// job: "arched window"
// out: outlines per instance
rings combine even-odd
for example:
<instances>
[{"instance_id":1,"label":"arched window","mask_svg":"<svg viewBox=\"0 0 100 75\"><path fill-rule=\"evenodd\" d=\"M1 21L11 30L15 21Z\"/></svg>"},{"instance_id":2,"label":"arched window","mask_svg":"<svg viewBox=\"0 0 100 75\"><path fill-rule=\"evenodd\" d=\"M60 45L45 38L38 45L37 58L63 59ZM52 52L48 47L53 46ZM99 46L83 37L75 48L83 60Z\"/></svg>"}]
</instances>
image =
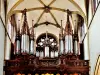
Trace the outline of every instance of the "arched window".
<instances>
[{"instance_id":1,"label":"arched window","mask_svg":"<svg viewBox=\"0 0 100 75\"><path fill-rule=\"evenodd\" d=\"M49 33L45 33L41 35L37 38L36 45L37 43L36 52L36 56L43 57L41 58L48 57L52 57L50 58L58 57L58 49L57 44L58 44L57 40L55 36Z\"/></svg>"}]
</instances>

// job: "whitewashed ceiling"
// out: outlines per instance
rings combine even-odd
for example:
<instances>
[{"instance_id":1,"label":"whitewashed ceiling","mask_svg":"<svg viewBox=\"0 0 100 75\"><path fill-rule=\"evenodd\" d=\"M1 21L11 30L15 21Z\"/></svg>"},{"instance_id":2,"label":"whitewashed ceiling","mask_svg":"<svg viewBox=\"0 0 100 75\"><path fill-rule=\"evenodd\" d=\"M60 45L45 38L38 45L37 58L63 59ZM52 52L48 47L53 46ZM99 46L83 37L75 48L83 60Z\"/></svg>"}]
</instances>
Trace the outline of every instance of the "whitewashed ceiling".
<instances>
[{"instance_id":1,"label":"whitewashed ceiling","mask_svg":"<svg viewBox=\"0 0 100 75\"><path fill-rule=\"evenodd\" d=\"M8 19L12 14L16 14L16 21L18 20L22 20L22 13L21 15L22 9L23 11L26 7L27 11L27 16L28 24L31 29L32 25L32 20L34 20L34 24L36 28L35 27L35 31L38 37L39 34L40 36L40 34L45 32L48 31L51 33L56 34L54 35L59 36L60 29L59 28L61 24L61 20L63 20L63 27L64 29L66 24L67 18L67 11L65 10L70 9L68 10L72 11L72 17L70 17L70 21L73 27L75 26L74 20L77 20L76 14L80 14L85 20L86 16L85 2L84 1L86 0L8 0L8 9L7 13ZM23 24L20 24L20 28L22 25ZM46 24L46 23L48 23L47 27Z\"/></svg>"}]
</instances>

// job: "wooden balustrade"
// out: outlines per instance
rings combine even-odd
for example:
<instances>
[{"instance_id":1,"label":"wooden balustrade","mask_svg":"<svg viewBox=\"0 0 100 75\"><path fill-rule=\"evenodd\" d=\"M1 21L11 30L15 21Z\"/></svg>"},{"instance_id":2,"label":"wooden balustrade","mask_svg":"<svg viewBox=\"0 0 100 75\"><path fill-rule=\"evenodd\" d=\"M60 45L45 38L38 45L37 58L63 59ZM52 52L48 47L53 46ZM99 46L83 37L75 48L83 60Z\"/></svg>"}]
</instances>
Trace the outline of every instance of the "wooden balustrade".
<instances>
[{"instance_id":1,"label":"wooden balustrade","mask_svg":"<svg viewBox=\"0 0 100 75\"><path fill-rule=\"evenodd\" d=\"M83 72L83 75L85 75L85 73L88 73L87 75L89 74L89 62L90 61L77 59L75 61L75 59L73 60L66 58L66 56L55 58L51 58L39 59L38 57L32 56L22 56L25 58L17 58L14 60L5 60L5 66L4 68L5 72L14 72L12 73L20 71L25 71L29 72L27 71L34 72L43 72L45 71L50 72L48 71L52 72L51 71L55 72L55 71L59 72L63 73L61 72L68 74L66 73L72 74L73 72L73 75L76 71L76 73L80 73L82 75Z\"/></svg>"}]
</instances>

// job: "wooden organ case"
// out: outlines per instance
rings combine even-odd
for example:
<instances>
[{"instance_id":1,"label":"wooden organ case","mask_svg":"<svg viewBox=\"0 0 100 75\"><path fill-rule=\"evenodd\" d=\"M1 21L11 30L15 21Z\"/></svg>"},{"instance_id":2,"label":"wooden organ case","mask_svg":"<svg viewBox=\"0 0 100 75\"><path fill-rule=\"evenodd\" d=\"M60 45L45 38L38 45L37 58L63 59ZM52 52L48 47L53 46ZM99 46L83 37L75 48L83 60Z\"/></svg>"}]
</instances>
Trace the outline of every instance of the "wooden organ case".
<instances>
[{"instance_id":1,"label":"wooden organ case","mask_svg":"<svg viewBox=\"0 0 100 75\"><path fill-rule=\"evenodd\" d=\"M58 55L56 56L52 56L52 58L50 54L50 56L45 56L45 52L42 57L41 59L39 55L36 55L36 52L39 52L39 49L41 49L40 53L41 52L46 48L43 47L48 47L50 48L48 49L52 51L51 47L49 47L48 40L48 37L46 33L46 38L44 38L45 44L42 48L42 49L37 46L35 51L34 37L34 30L33 28L30 35L29 30L26 17L26 10L23 11L24 15L24 21L21 33L21 35L19 30L17 33L15 43L16 41L15 48L15 49L12 56L10 60L5 60L5 65L4 67L5 75L40 75L45 74L43 75L49 74L58 75L56 74L63 75L89 75L89 62L88 60L84 60L80 59L80 55L78 51L76 49L78 49L77 44L77 34L73 34L71 28L69 20L69 13L67 16L67 23L65 29L65 35L63 35L63 30L61 26L61 32L59 36L59 52L58 49L57 42L54 43L56 43L54 49L55 52L58 51ZM65 42L67 41L68 43L69 38L70 35L70 44L68 48L64 46L68 45L69 44ZM24 44L27 42L29 44ZM38 44L42 45L41 43ZM75 50L74 47L74 45L75 46ZM72 42L74 43L71 43Z\"/></svg>"}]
</instances>

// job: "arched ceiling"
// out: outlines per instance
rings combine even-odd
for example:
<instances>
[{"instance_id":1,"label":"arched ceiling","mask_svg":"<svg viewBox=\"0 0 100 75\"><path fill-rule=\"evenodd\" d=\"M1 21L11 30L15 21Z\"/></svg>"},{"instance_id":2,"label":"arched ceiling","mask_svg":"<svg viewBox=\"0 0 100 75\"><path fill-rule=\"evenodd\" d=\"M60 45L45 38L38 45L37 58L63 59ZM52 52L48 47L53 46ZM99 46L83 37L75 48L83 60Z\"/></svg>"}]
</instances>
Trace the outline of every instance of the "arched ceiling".
<instances>
[{"instance_id":1,"label":"arched ceiling","mask_svg":"<svg viewBox=\"0 0 100 75\"><path fill-rule=\"evenodd\" d=\"M63 28L65 27L67 19L67 9L69 9L71 11L72 15L72 17L70 17L70 21L74 28L75 26L74 20L78 21L77 20L76 14L77 14L81 15L84 19L85 21L86 19L86 15L85 4L85 0L8 0L8 8L7 17L9 18L12 14L16 14L17 16L16 20L22 20L22 14L21 14L24 9L26 8L27 10L27 18L30 29L32 26L32 20L34 20L34 27L38 28L37 29L36 31L42 27L44 26L44 28L45 28L47 24L49 29L50 29L54 28L55 29L53 26L55 26L59 28L61 23L61 20L63 20ZM43 31L46 29L42 30ZM40 32L41 34L41 29Z\"/></svg>"}]
</instances>

